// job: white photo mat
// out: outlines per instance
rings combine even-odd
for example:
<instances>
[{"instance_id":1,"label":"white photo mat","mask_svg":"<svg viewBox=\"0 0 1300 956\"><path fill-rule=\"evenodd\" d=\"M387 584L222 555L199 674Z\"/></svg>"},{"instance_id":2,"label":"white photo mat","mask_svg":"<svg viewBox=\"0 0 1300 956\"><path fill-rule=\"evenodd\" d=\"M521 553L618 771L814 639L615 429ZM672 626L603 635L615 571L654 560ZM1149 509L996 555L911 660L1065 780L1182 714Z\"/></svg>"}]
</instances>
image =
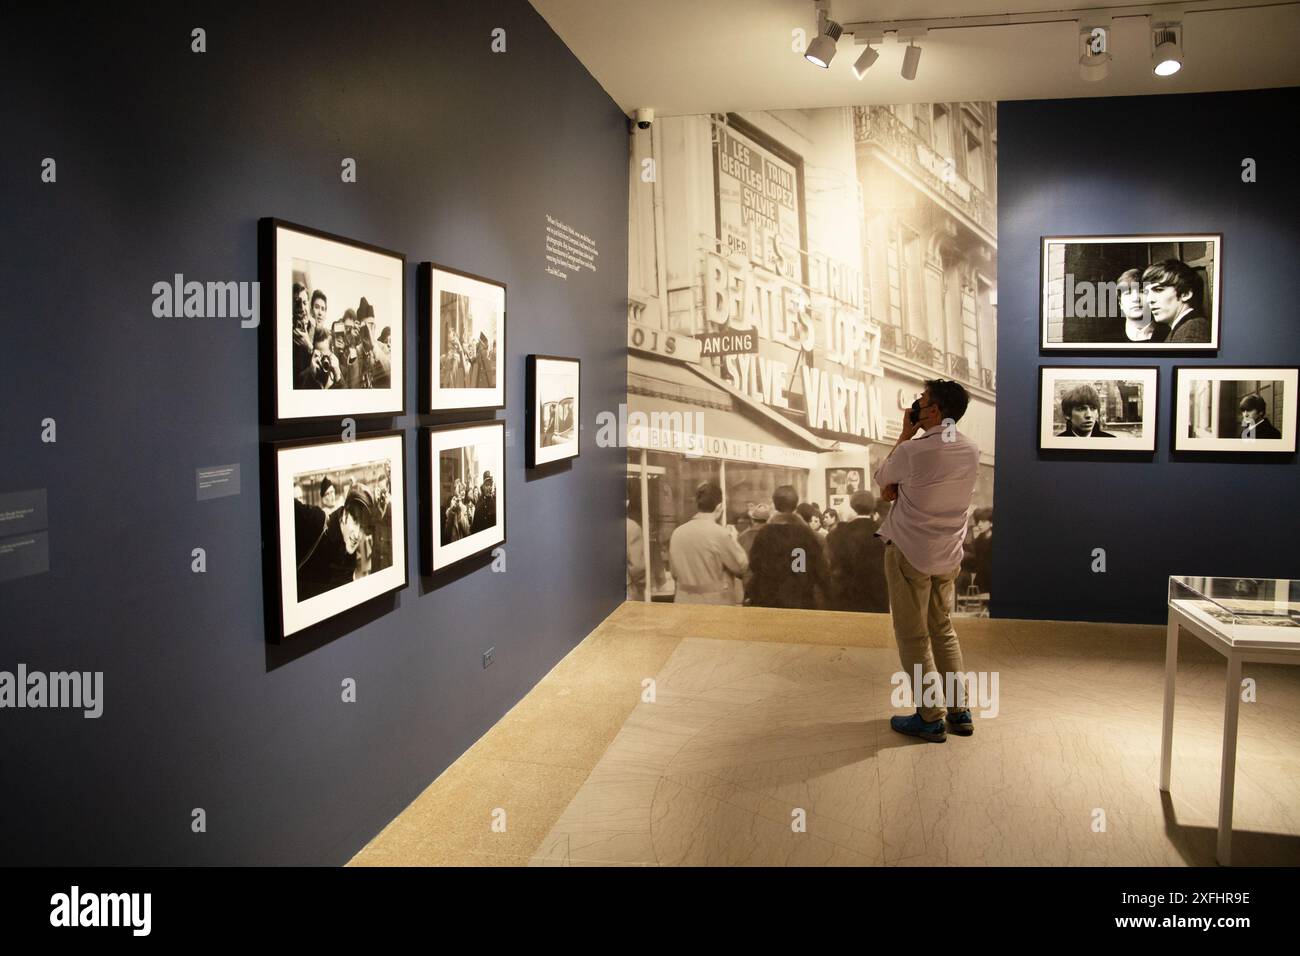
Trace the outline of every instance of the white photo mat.
<instances>
[{"instance_id":1,"label":"white photo mat","mask_svg":"<svg viewBox=\"0 0 1300 956\"><path fill-rule=\"evenodd\" d=\"M533 443L533 459L535 467L560 460L576 457L579 453L581 419L580 414L580 365L578 361L539 357L534 358L534 371L532 420L534 424L529 440ZM572 416L573 432L571 438L558 444L547 446L542 445L543 420L542 409L545 403L572 396L573 400Z\"/></svg>"},{"instance_id":2,"label":"white photo mat","mask_svg":"<svg viewBox=\"0 0 1300 956\"><path fill-rule=\"evenodd\" d=\"M441 269L435 265L430 265L430 290L427 298L429 314L424 317L430 331L428 336L430 380L428 411L495 408L504 407L505 352L504 348L506 288L495 284ZM440 384L442 329L441 295L446 292L487 300L496 311L496 384L490 388L443 388Z\"/></svg>"},{"instance_id":3,"label":"white photo mat","mask_svg":"<svg viewBox=\"0 0 1300 956\"><path fill-rule=\"evenodd\" d=\"M1222 243L1220 234L1182 234L1082 236L1074 237L1044 237L1041 241L1040 279L1041 283L1040 347L1044 350L1106 351L1212 351L1219 347L1220 325ZM1211 275L1211 292L1203 304L1206 316L1211 322L1211 337L1208 343L1181 343L1113 342L1097 343L1050 340L1048 329L1059 317L1052 301L1054 291L1051 279L1053 252L1063 246L1097 244L1149 244L1203 242L1212 246L1214 251Z\"/></svg>"},{"instance_id":4,"label":"white photo mat","mask_svg":"<svg viewBox=\"0 0 1300 956\"><path fill-rule=\"evenodd\" d=\"M298 231L283 224L275 224L275 300L273 313L277 393L277 417L282 420L369 415L399 414L403 410L404 388L404 262L394 256L354 247L332 240ZM292 317L293 264L295 260L304 260L386 280L382 296L366 297L376 312L377 325L390 327L391 381L387 389L294 389Z\"/></svg>"},{"instance_id":5,"label":"white photo mat","mask_svg":"<svg viewBox=\"0 0 1300 956\"><path fill-rule=\"evenodd\" d=\"M1175 369L1174 410L1175 418L1173 451L1216 451L1270 453L1292 453L1296 451L1297 418L1295 405L1300 372L1294 367L1248 367L1180 366ZM1281 433L1280 439L1200 437L1189 437L1191 396L1194 382L1273 381L1282 383L1286 407L1281 421L1275 419L1269 410L1270 421Z\"/></svg>"},{"instance_id":6,"label":"white photo mat","mask_svg":"<svg viewBox=\"0 0 1300 956\"><path fill-rule=\"evenodd\" d=\"M1154 451L1156 446L1156 433L1158 409L1158 368L1096 367L1045 367L1041 369L1040 388L1040 415L1039 447L1044 450L1083 450L1095 452L1136 451ZM1098 382L1107 380L1121 382L1140 382L1142 390L1143 418L1141 432L1133 437L1117 435L1111 438L1060 437L1056 434L1054 414L1056 403L1056 384L1063 382ZM1104 422L1098 426L1105 428Z\"/></svg>"},{"instance_id":7,"label":"white photo mat","mask_svg":"<svg viewBox=\"0 0 1300 956\"><path fill-rule=\"evenodd\" d=\"M430 535L432 564L431 570L436 572L504 541L505 536L506 494L504 475L504 426L498 421L448 428L432 428L427 431L429 458L430 525L424 532ZM444 517L441 501L441 450L456 449L473 445L477 451L479 472L490 471L493 476L496 495L496 524L491 528L480 531L446 545L442 545L442 524Z\"/></svg>"},{"instance_id":8,"label":"white photo mat","mask_svg":"<svg viewBox=\"0 0 1300 956\"><path fill-rule=\"evenodd\" d=\"M276 449L276 500L278 513L281 610L284 636L288 636L376 597L407 584L403 435L386 435L380 437ZM306 472L348 468L359 463L386 459L391 462L392 563L390 567L302 601L297 601L297 560L295 545L294 477Z\"/></svg>"}]
</instances>

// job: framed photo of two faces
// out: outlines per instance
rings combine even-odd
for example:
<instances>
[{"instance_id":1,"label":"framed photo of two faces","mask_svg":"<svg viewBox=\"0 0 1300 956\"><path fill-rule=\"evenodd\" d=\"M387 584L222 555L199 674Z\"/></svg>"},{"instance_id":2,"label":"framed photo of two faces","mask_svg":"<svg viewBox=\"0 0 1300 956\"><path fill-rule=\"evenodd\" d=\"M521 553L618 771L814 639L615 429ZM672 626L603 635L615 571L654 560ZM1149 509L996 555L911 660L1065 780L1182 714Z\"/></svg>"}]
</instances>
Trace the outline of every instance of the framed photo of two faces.
<instances>
[{"instance_id":1,"label":"framed photo of two faces","mask_svg":"<svg viewBox=\"0 0 1300 956\"><path fill-rule=\"evenodd\" d=\"M1040 347L1043 352L1189 354L1217 351L1220 345L1222 236L1216 233L1155 235L1044 237L1041 241ZM1254 454L1295 453L1296 368L1179 366L1174 368L1172 451ZM1155 452L1159 370L1152 365L1089 367L1040 367L1039 449L1129 452Z\"/></svg>"},{"instance_id":2,"label":"framed photo of two faces","mask_svg":"<svg viewBox=\"0 0 1300 956\"><path fill-rule=\"evenodd\" d=\"M263 381L269 418L274 424L309 423L337 427L342 419L404 416L409 343L405 323L405 257L400 253L280 220L264 219L259 224L259 268L263 301ZM263 561L268 593L268 633L277 641L407 585L405 442L400 431L359 432L352 440L331 436L268 443L263 486L266 547L274 547L274 559ZM426 372L422 412L504 409L505 284L423 262L419 268L421 350ZM505 541L504 425L500 422L475 422L421 429L422 460L431 470L420 483L436 500L425 501L426 572L435 573Z\"/></svg>"}]
</instances>

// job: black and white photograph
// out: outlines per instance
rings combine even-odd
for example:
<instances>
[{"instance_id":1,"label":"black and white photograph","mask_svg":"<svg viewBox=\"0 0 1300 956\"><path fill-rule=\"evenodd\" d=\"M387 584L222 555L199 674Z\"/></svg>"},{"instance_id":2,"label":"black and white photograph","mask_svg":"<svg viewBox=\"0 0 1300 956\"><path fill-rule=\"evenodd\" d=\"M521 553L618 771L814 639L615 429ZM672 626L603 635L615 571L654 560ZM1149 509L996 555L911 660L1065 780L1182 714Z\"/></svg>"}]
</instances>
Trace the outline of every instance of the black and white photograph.
<instances>
[{"instance_id":1,"label":"black and white photograph","mask_svg":"<svg viewBox=\"0 0 1300 956\"><path fill-rule=\"evenodd\" d=\"M505 407L504 364L497 359L504 354L506 288L503 283L429 263L423 263L420 268L421 298L429 313L423 317L429 350L429 390L428 411L479 409L496 409Z\"/></svg>"},{"instance_id":2,"label":"black and white photograph","mask_svg":"<svg viewBox=\"0 0 1300 956\"><path fill-rule=\"evenodd\" d=\"M864 469L859 467L845 467L843 468L827 468L826 473L826 488L827 510L836 512L839 520L850 520L854 515L849 503L853 495L868 487Z\"/></svg>"},{"instance_id":3,"label":"black and white photograph","mask_svg":"<svg viewBox=\"0 0 1300 956\"><path fill-rule=\"evenodd\" d=\"M1173 450L1177 452L1226 452L1246 454L1286 454L1295 452L1297 423L1296 402L1298 371L1296 367L1226 367L1180 366L1174 368L1174 392L1175 412Z\"/></svg>"},{"instance_id":4,"label":"black and white photograph","mask_svg":"<svg viewBox=\"0 0 1300 956\"><path fill-rule=\"evenodd\" d=\"M580 453L579 404L580 382L580 361L575 358L541 355L528 355L526 367L527 386L526 427L528 438L527 467L532 468L578 457Z\"/></svg>"},{"instance_id":5,"label":"black and white photograph","mask_svg":"<svg viewBox=\"0 0 1300 956\"><path fill-rule=\"evenodd\" d=\"M401 432L387 432L350 441L312 440L279 443L275 447L276 501L278 510L281 635L287 637L361 603L406 585L404 494L404 442Z\"/></svg>"},{"instance_id":6,"label":"black and white photograph","mask_svg":"<svg viewBox=\"0 0 1300 956\"><path fill-rule=\"evenodd\" d=\"M1043 237L1042 242L1041 348L1045 350L1109 351L1212 351L1219 347L1220 322L1222 237L1218 234L1182 235Z\"/></svg>"},{"instance_id":7,"label":"black and white photograph","mask_svg":"<svg viewBox=\"0 0 1300 956\"><path fill-rule=\"evenodd\" d=\"M427 558L430 571L437 572L503 543L505 533L504 422L494 421L426 428L427 459L430 470L426 487L432 498L425 509L429 517Z\"/></svg>"},{"instance_id":8,"label":"black and white photograph","mask_svg":"<svg viewBox=\"0 0 1300 956\"><path fill-rule=\"evenodd\" d=\"M264 261L271 274L262 278L271 288L276 421L284 421L374 415L401 415L404 411L404 255L277 220L263 220Z\"/></svg>"},{"instance_id":9,"label":"black and white photograph","mask_svg":"<svg viewBox=\"0 0 1300 956\"><path fill-rule=\"evenodd\" d=\"M1158 367L1040 367L1039 449L1079 450L1105 452L1155 451L1158 396Z\"/></svg>"}]
</instances>

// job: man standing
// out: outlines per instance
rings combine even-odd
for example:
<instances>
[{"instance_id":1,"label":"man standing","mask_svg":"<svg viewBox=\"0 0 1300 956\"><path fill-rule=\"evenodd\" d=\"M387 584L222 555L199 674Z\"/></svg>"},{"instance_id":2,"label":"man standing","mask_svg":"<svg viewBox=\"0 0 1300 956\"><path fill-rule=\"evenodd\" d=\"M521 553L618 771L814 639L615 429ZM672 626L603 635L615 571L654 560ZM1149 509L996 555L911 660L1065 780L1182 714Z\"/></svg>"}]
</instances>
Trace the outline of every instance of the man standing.
<instances>
[{"instance_id":1,"label":"man standing","mask_svg":"<svg viewBox=\"0 0 1300 956\"><path fill-rule=\"evenodd\" d=\"M746 586L747 601L751 606L815 609L827 600L829 585L822 540L796 511L799 504L798 492L791 486L783 485L774 490L773 503L776 512L755 537L750 550L751 575Z\"/></svg>"},{"instance_id":2,"label":"man standing","mask_svg":"<svg viewBox=\"0 0 1300 956\"><path fill-rule=\"evenodd\" d=\"M960 676L964 672L961 649L951 622L955 579L960 570L967 519L976 482L979 459L979 446L955 428L967 408L969 395L958 382L931 379L913 409L905 413L900 438L874 475L883 497L895 503L877 533L886 541L884 564L894 629L902 665L913 685L918 711L906 717L891 717L893 730L934 742L945 741L944 714L953 732L968 736L974 729ZM934 691L924 692L937 679L941 691L954 688L953 700L942 692L944 707L935 702Z\"/></svg>"},{"instance_id":3,"label":"man standing","mask_svg":"<svg viewBox=\"0 0 1300 956\"><path fill-rule=\"evenodd\" d=\"M875 497L870 491L861 490L854 493L848 502L855 515L849 521L839 524L829 532L826 543L832 579L833 600L832 607L837 610L886 613L889 609L888 594L884 571L885 544L876 534L878 527L874 519Z\"/></svg>"},{"instance_id":4,"label":"man standing","mask_svg":"<svg viewBox=\"0 0 1300 956\"><path fill-rule=\"evenodd\" d=\"M698 511L691 519L675 529L669 543L669 563L677 585L674 602L684 603L729 605L735 603L733 578L742 576L748 568L748 560L733 531L718 524L722 509L722 491L715 482L703 482L697 488L695 496Z\"/></svg>"}]
</instances>

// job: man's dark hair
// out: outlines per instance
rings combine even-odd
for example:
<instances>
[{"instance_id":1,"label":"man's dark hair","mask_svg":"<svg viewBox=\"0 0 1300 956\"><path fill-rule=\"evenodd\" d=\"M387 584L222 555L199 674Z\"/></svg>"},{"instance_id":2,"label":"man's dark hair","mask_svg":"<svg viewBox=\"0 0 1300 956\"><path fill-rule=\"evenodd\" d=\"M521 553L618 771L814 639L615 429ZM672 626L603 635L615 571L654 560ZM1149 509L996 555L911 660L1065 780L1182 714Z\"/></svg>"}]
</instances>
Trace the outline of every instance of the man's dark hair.
<instances>
[{"instance_id":1,"label":"man's dark hair","mask_svg":"<svg viewBox=\"0 0 1300 956\"><path fill-rule=\"evenodd\" d=\"M850 506L855 513L859 515L868 515L875 511L876 506L875 497L871 491L865 490L861 490L852 495L849 502Z\"/></svg>"},{"instance_id":2,"label":"man's dark hair","mask_svg":"<svg viewBox=\"0 0 1300 956\"><path fill-rule=\"evenodd\" d=\"M698 512L712 512L722 502L722 492L718 484L714 482L706 481L697 486L695 497Z\"/></svg>"},{"instance_id":3,"label":"man's dark hair","mask_svg":"<svg viewBox=\"0 0 1300 956\"><path fill-rule=\"evenodd\" d=\"M820 518L820 512L810 503L805 502L799 504L795 510L804 521L810 523L814 516Z\"/></svg>"},{"instance_id":4,"label":"man's dark hair","mask_svg":"<svg viewBox=\"0 0 1300 956\"><path fill-rule=\"evenodd\" d=\"M1146 267L1142 275L1143 284L1173 285L1178 298L1182 299L1186 292L1192 291L1191 297L1186 300L1188 305L1195 309L1200 309L1203 289L1203 283L1199 274L1182 260L1170 258L1158 261Z\"/></svg>"},{"instance_id":5,"label":"man's dark hair","mask_svg":"<svg viewBox=\"0 0 1300 956\"><path fill-rule=\"evenodd\" d=\"M373 527L374 502L372 494L364 484L356 484L349 491L342 509L353 518L365 532L369 533Z\"/></svg>"},{"instance_id":6,"label":"man's dark hair","mask_svg":"<svg viewBox=\"0 0 1300 956\"><path fill-rule=\"evenodd\" d=\"M306 287L302 283L294 282L292 288L292 295L295 301L299 293L306 291Z\"/></svg>"},{"instance_id":7,"label":"man's dark hair","mask_svg":"<svg viewBox=\"0 0 1300 956\"><path fill-rule=\"evenodd\" d=\"M1258 395L1252 394L1244 397L1239 404L1239 411L1254 410L1262 417L1266 415L1267 411L1266 402Z\"/></svg>"},{"instance_id":8,"label":"man's dark hair","mask_svg":"<svg viewBox=\"0 0 1300 956\"><path fill-rule=\"evenodd\" d=\"M1096 408L1100 412L1102 406L1099 395L1095 388L1091 385L1084 383L1075 386L1063 395L1061 402L1062 411L1065 419L1069 419L1074 408L1081 406Z\"/></svg>"},{"instance_id":9,"label":"man's dark hair","mask_svg":"<svg viewBox=\"0 0 1300 956\"><path fill-rule=\"evenodd\" d=\"M788 514L794 511L799 502L798 492L792 486L783 485L775 489L772 498L775 509L781 513Z\"/></svg>"},{"instance_id":10,"label":"man's dark hair","mask_svg":"<svg viewBox=\"0 0 1300 956\"><path fill-rule=\"evenodd\" d=\"M324 476L321 481L319 488L321 496L324 497L328 490L335 487L334 484L328 476Z\"/></svg>"},{"instance_id":11,"label":"man's dark hair","mask_svg":"<svg viewBox=\"0 0 1300 956\"><path fill-rule=\"evenodd\" d=\"M947 380L927 380L925 385L930 394L931 399L939 408L944 419L951 419L954 423L961 420L969 404L969 396L965 388L958 382Z\"/></svg>"},{"instance_id":12,"label":"man's dark hair","mask_svg":"<svg viewBox=\"0 0 1300 956\"><path fill-rule=\"evenodd\" d=\"M312 292L310 303L313 307L315 302L318 299L328 302L326 294L321 289L317 289Z\"/></svg>"},{"instance_id":13,"label":"man's dark hair","mask_svg":"<svg viewBox=\"0 0 1300 956\"><path fill-rule=\"evenodd\" d=\"M317 326L313 334L313 346L319 345L320 343L332 339L332 332L322 326Z\"/></svg>"}]
</instances>

